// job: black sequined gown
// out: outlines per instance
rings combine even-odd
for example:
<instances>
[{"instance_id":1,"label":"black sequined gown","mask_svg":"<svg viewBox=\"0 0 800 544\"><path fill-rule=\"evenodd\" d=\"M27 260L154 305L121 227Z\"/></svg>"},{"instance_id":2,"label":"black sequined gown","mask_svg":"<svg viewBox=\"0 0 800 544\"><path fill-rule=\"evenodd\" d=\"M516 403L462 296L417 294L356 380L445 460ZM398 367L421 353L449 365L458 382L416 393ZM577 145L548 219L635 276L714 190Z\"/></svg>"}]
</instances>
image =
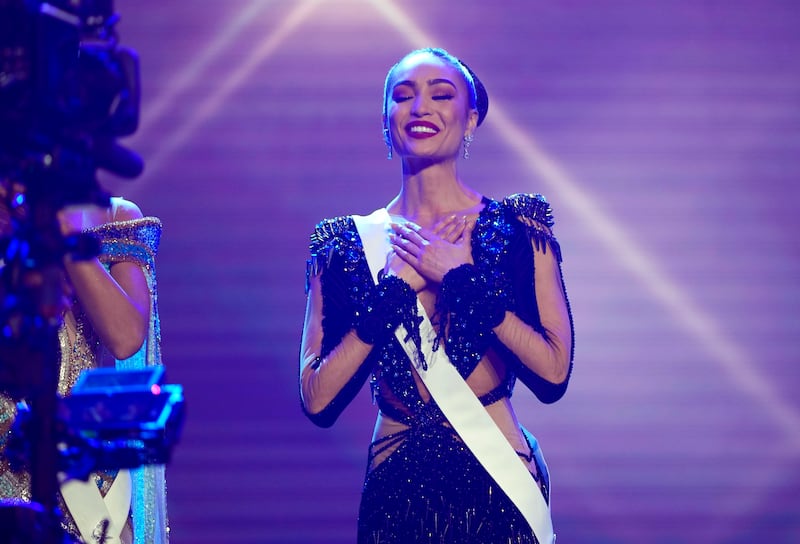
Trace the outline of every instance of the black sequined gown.
<instances>
[{"instance_id":1,"label":"black sequined gown","mask_svg":"<svg viewBox=\"0 0 800 544\"><path fill-rule=\"evenodd\" d=\"M452 429L434 401L424 401L415 382L410 361L396 340L375 346L360 370L320 414L306 414L321 427L331 425L369 377L373 395L382 415L398 423L398 431L383 435L371 444L358 521L358 544L450 543L455 544L531 544L537 541L526 521ZM539 195L516 194L501 201L485 199L472 236L473 260L492 287L514 313L539 332L545 333L539 318L534 287L533 247L552 252L561 262L560 247L549 230L553 223L549 204ZM363 307L373 284L360 239L350 216L322 221L312 235L308 275L321 274L323 309L322 358L329 353L354 326L356 312ZM485 407L510 396L518 376L544 403L556 402L564 393L568 380L554 385L532 372L498 341L490 329L475 322L474 316L449 313L448 337L442 342L451 361L466 380L489 349L502 359L506 372L500 385L480 398ZM536 441L525 432L526 450L517 452L537 469L532 475L548 501L549 479L543 462L533 462Z\"/></svg>"}]
</instances>

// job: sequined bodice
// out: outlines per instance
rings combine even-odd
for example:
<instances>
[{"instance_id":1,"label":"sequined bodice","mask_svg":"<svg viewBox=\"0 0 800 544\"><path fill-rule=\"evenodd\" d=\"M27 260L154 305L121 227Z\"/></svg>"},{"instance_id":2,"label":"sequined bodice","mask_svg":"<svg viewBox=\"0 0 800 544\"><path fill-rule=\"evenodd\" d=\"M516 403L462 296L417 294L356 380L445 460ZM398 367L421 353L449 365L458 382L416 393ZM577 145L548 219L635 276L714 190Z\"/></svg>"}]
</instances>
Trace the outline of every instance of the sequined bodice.
<instances>
[{"instance_id":1,"label":"sequined bodice","mask_svg":"<svg viewBox=\"0 0 800 544\"><path fill-rule=\"evenodd\" d=\"M509 198L501 202L486 199L484 209L480 212L472 236L473 259L486 273L493 275L493 283L507 292L511 304L519 307L518 314L536 328L541 328L534 294L531 288L533 275L530 231L516 218L522 211L533 215L545 225L548 220L549 206L543 201L526 199L523 203ZM323 310L323 334L322 356L330 352L341 340L344 334L353 327L355 311L364 305L373 281L364 254L363 247L351 217L341 217L321 223L318 227L316 240L312 238L312 255L324 260L323 264L311 262L310 273L314 273L315 264L326 268L322 278ZM414 372L405 353L395 339L374 347L367 361L373 370L370 382L375 399L382 411L397 420L412 425L418 419L441 421L443 417L435 404L423 400L414 378ZM515 357L499 343L489 330L469 326L469 316L464 316L463 322L450 320L446 353L465 380L490 348L496 349L501 358L509 361ZM515 378L512 364L508 364L500 385L480 399L486 405L511 394ZM518 270L520 261L525 263L523 271ZM522 204L528 207L524 210L519 209Z\"/></svg>"},{"instance_id":2,"label":"sequined bodice","mask_svg":"<svg viewBox=\"0 0 800 544\"><path fill-rule=\"evenodd\" d=\"M306 413L317 425L330 426L369 378L374 398L380 409L369 451L368 464L359 515L359 542L508 542L534 544L538 542L528 523L467 446L419 381L413 365L425 366L424 356L417 353L413 363L394 335L361 336L362 317L378 305L374 302L395 279L382 279L375 285L353 217L340 217L320 222L311 238L307 288L311 287L310 277L319 278L322 306L322 344L311 369L315 371L351 330L373 349L322 410ZM486 199L471 235L473 263L454 268L444 276L439 291L424 301L437 333L432 349L444 349L451 363L479 396L480 400L517 454L527 465L544 498L548 501L547 474L543 472L527 434L520 428L508 398L518 378L543 402L554 402L563 395L568 379L560 384L550 383L524 364L493 332L508 311L546 339L536 295L534 255L553 253L560 271L561 251L550 229L553 223L550 208L542 196L518 194L499 201ZM402 309L402 325L419 349L419 329L414 333L414 305L406 305L408 285L402 301L393 305Z\"/></svg>"}]
</instances>

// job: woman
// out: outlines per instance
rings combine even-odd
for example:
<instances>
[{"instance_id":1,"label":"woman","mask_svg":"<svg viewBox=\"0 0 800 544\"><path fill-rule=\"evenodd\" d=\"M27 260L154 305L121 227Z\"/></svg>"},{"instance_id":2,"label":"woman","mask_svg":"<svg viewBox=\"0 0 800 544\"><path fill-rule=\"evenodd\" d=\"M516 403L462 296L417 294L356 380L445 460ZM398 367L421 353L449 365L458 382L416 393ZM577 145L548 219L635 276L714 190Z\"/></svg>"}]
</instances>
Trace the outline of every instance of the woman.
<instances>
[{"instance_id":1,"label":"woman","mask_svg":"<svg viewBox=\"0 0 800 544\"><path fill-rule=\"evenodd\" d=\"M412 51L388 71L384 95L384 135L389 151L402 159L402 182L399 194L383 209L368 217L350 216L322 221L313 233L307 275L307 306L301 350L300 387L303 410L319 426L330 426L368 378L379 410L370 451L358 522L358 543L456 542L461 543L548 543L553 540L549 511L549 477L536 441L519 424L509 399L517 376L545 403L555 402L564 394L572 366L573 324L560 270L561 251L551 231L550 207L540 195L515 195L498 202L466 186L456 168L460 154L468 156L469 145L489 106L485 90L467 66L440 48ZM480 419L481 432L469 428ZM456 383L459 393L447 391Z\"/></svg>"},{"instance_id":2,"label":"woman","mask_svg":"<svg viewBox=\"0 0 800 544\"><path fill-rule=\"evenodd\" d=\"M121 369L134 369L161 363L160 350L160 327L157 308L155 262L162 225L156 217L144 217L135 203L119 198L111 198L111 207L79 206L68 207L58 212L58 224L62 234L91 233L100 241L100 256L85 260L73 260L69 255L64 258L67 285L63 323L59 330L60 357L58 391L59 395L67 395L83 370L111 364ZM162 467L148 466L133 470L103 471L92 474L87 482L67 481L62 483L59 499L63 516L62 524L69 535L82 542L167 543L164 473ZM30 474L13 471L7 460L0 456L0 498L31 501ZM0 451L8 437L17 406L10 398L0 395Z\"/></svg>"}]
</instances>

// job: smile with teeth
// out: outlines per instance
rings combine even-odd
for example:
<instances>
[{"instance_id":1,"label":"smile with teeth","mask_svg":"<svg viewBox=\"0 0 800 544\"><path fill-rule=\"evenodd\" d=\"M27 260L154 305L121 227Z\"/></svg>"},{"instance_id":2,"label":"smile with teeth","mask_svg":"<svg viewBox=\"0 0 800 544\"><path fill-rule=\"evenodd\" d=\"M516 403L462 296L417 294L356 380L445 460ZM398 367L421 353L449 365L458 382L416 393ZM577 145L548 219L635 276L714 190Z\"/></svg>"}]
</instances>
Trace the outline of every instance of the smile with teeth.
<instances>
[{"instance_id":1,"label":"smile with teeth","mask_svg":"<svg viewBox=\"0 0 800 544\"><path fill-rule=\"evenodd\" d=\"M407 132L411 137L418 138L427 138L438 134L439 128L430 123L421 122L410 123L406 128Z\"/></svg>"}]
</instances>

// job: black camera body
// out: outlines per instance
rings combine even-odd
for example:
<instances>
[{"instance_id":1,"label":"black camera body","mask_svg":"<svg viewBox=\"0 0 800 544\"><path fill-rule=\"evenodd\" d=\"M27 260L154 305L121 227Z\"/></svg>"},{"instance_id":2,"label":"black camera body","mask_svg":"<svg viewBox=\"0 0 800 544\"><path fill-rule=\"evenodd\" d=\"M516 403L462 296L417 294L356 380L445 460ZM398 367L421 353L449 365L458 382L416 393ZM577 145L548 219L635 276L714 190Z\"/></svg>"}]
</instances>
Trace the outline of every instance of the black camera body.
<instances>
[{"instance_id":1,"label":"black camera body","mask_svg":"<svg viewBox=\"0 0 800 544\"><path fill-rule=\"evenodd\" d=\"M120 46L115 26L119 19L110 0L0 0L0 260L0 387L16 397L25 396L44 379L46 370L40 352L51 349L49 338L61 315L50 315L61 291L62 259L67 252L75 258L95 256L100 246L88 235L61 236L56 219L57 212L68 205L93 204L108 207L111 199L97 181L98 168L125 177L137 177L144 167L139 156L117 143L117 138L135 133L138 125L140 95L138 58L134 51Z\"/></svg>"},{"instance_id":2,"label":"black camera body","mask_svg":"<svg viewBox=\"0 0 800 544\"><path fill-rule=\"evenodd\" d=\"M94 180L97 169L104 169L122 177L134 178L140 174L143 167L141 159L134 153L118 144L115 139L133 134L138 127L140 94L138 57L133 50L119 45L115 27L118 20L110 0L0 0L0 161L0 174L21 179L24 184L31 185L41 178L58 177L60 187L48 187L48 195L57 195L65 204L106 201Z\"/></svg>"},{"instance_id":3,"label":"black camera body","mask_svg":"<svg viewBox=\"0 0 800 544\"><path fill-rule=\"evenodd\" d=\"M21 431L8 440L19 447L5 448L10 460L16 450L21 464L30 469L32 503L0 502L0 544L30 542L54 544L67 541L58 522L56 471L61 470L71 477L86 478L91 470L166 463L184 420L182 387L161 383L161 371L150 370L151 381L142 389L135 381L120 389L119 380L136 378L140 374L101 370L87 376L73 396L62 399L57 396L59 353L57 332L63 321L60 302L64 294L63 257L83 258L96 256L100 246L86 233L67 238L61 235L57 220L58 211L69 205L95 204L108 207L111 197L98 185L97 172L100 168L121 177L136 178L144 167L139 156L116 141L138 129L140 93L138 57L132 49L119 46L112 0L0 0L0 301L0 391L28 407L14 423Z\"/></svg>"}]
</instances>

